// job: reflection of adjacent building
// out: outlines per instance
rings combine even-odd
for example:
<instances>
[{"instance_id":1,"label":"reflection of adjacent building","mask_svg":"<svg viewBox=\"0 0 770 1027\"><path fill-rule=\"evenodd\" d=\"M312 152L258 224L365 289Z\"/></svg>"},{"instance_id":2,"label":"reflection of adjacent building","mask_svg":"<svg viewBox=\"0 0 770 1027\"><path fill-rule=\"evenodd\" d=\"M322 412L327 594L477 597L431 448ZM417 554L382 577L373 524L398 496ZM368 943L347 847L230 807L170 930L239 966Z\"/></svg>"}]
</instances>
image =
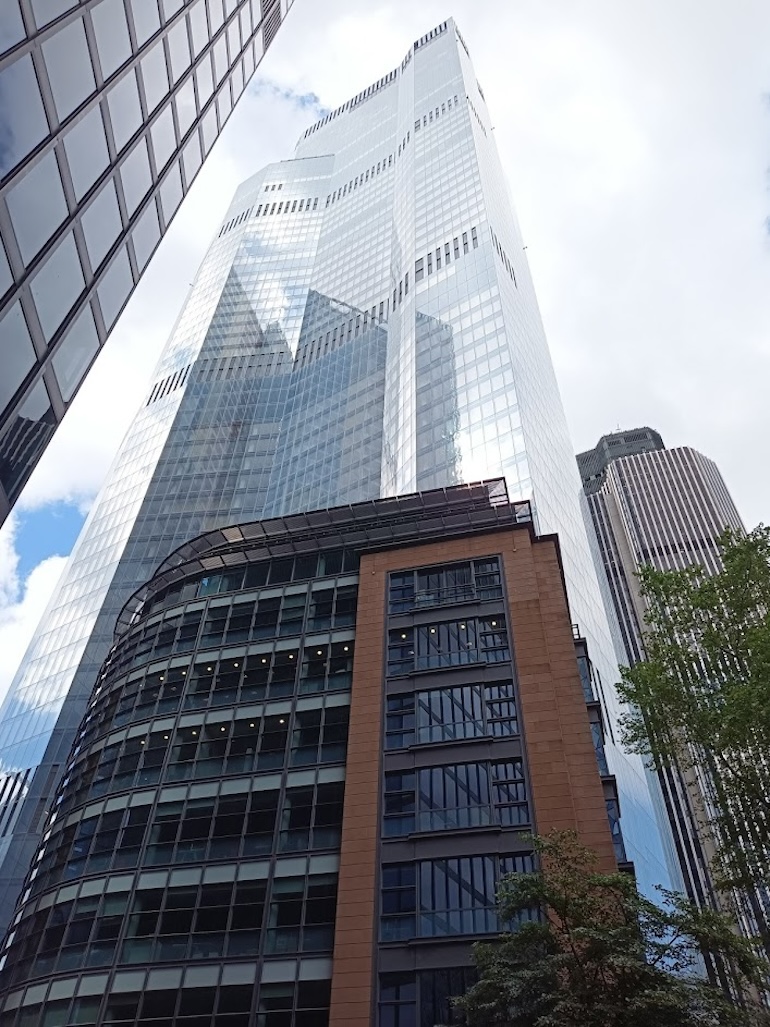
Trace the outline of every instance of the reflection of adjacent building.
<instances>
[{"instance_id":1,"label":"reflection of adjacent building","mask_svg":"<svg viewBox=\"0 0 770 1027\"><path fill-rule=\"evenodd\" d=\"M624 756L613 743L616 666L579 504L579 479L517 226L511 211L483 97L464 44L449 20L413 44L404 64L307 130L291 159L267 166L241 185L204 260L147 393L0 713L0 757L4 774L0 844L0 921L10 916L52 798L124 603L170 553L199 534L246 521L268 520L464 482L504 477L511 497L533 501L539 531L558 532L572 613L590 649L597 698L608 733L605 756L621 797L624 842L643 888L667 880L661 839L641 762Z\"/></svg>"},{"instance_id":2,"label":"reflection of adjacent building","mask_svg":"<svg viewBox=\"0 0 770 1027\"><path fill-rule=\"evenodd\" d=\"M5 518L129 297L234 106L294 0L191 0L98 0L81 5L74 0L3 0L0 36L0 523ZM40 423L35 445L19 446L14 439L30 420Z\"/></svg>"},{"instance_id":3,"label":"reflection of adjacent building","mask_svg":"<svg viewBox=\"0 0 770 1027\"><path fill-rule=\"evenodd\" d=\"M698 564L713 573L720 569L718 538L728 528L743 533L744 526L715 462L690 447L665 448L661 435L648 427L604 435L595 448L577 456L603 566L625 649L621 662L631 665L644 659L644 602L638 586L637 572L646 564L661 570L674 570ZM659 775L686 888L691 897L702 904L716 902L709 867L713 844L703 822L709 805L707 777L690 769L681 774L676 768L666 768ZM747 910L746 920L752 922L754 915Z\"/></svg>"},{"instance_id":4,"label":"reflection of adjacent building","mask_svg":"<svg viewBox=\"0 0 770 1027\"><path fill-rule=\"evenodd\" d=\"M528 503L508 503L502 480L235 525L197 537L169 556L125 606L82 720L7 942L1 952L0 1018L6 1027L31 1023L156 1024L203 1027L244 1024L379 1027L403 1023L426 1027L450 1020L450 1000L472 981L471 944L499 933L495 890L502 874L532 870L531 830L572 829L596 852L601 869L611 871L626 860L617 824L615 783L603 761L603 737L584 642L573 639L556 538L536 536Z\"/></svg>"}]
</instances>

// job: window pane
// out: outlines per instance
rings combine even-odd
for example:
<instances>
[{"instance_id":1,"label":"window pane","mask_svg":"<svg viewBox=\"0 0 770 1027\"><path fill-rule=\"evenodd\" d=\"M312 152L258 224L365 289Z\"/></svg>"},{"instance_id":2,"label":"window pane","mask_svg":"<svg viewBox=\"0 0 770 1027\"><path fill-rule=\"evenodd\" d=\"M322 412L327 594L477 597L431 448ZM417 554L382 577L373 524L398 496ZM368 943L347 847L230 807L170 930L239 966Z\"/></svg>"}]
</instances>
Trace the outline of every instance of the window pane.
<instances>
[{"instance_id":1,"label":"window pane","mask_svg":"<svg viewBox=\"0 0 770 1027\"><path fill-rule=\"evenodd\" d=\"M142 61L141 65L148 111L151 112L156 108L168 91L169 86L165 55L162 43L158 41Z\"/></svg>"},{"instance_id":2,"label":"window pane","mask_svg":"<svg viewBox=\"0 0 770 1027\"><path fill-rule=\"evenodd\" d=\"M197 4L190 10L190 18L194 55L197 57L209 40L207 19L206 14L205 0L198 0Z\"/></svg>"},{"instance_id":3,"label":"window pane","mask_svg":"<svg viewBox=\"0 0 770 1027\"><path fill-rule=\"evenodd\" d=\"M8 194L7 202L17 240L23 259L28 264L67 216L67 208L55 155L52 151L39 164L29 171Z\"/></svg>"},{"instance_id":4,"label":"window pane","mask_svg":"<svg viewBox=\"0 0 770 1027\"><path fill-rule=\"evenodd\" d=\"M179 90L176 96L177 115L180 138L184 137L195 119L196 115L195 99L193 81L190 77L186 82Z\"/></svg>"},{"instance_id":5,"label":"window pane","mask_svg":"<svg viewBox=\"0 0 770 1027\"><path fill-rule=\"evenodd\" d=\"M82 378L91 360L99 348L98 338L91 307L87 306L74 323L56 350L52 362L61 393L65 403L70 400Z\"/></svg>"},{"instance_id":6,"label":"window pane","mask_svg":"<svg viewBox=\"0 0 770 1027\"><path fill-rule=\"evenodd\" d=\"M41 28L53 20L61 14L73 8L77 5L77 0L32 0L32 7L37 27Z\"/></svg>"},{"instance_id":7,"label":"window pane","mask_svg":"<svg viewBox=\"0 0 770 1027\"><path fill-rule=\"evenodd\" d=\"M0 136L2 143L0 150L0 177L8 172L42 140L48 131L48 126L31 57L27 55L15 61L0 73Z\"/></svg>"},{"instance_id":8,"label":"window pane","mask_svg":"<svg viewBox=\"0 0 770 1027\"><path fill-rule=\"evenodd\" d=\"M190 65L191 60L188 41L186 20L182 20L168 33L168 42L170 54L172 78L175 83Z\"/></svg>"},{"instance_id":9,"label":"window pane","mask_svg":"<svg viewBox=\"0 0 770 1027\"><path fill-rule=\"evenodd\" d=\"M182 198L183 194L181 175L179 165L175 163L172 167L167 177L161 186L160 193L164 218L167 224L173 216Z\"/></svg>"},{"instance_id":10,"label":"window pane","mask_svg":"<svg viewBox=\"0 0 770 1027\"><path fill-rule=\"evenodd\" d=\"M121 176L126 204L129 216L134 212L149 189L151 184L151 174L146 139L142 138L135 148L129 155L121 168Z\"/></svg>"},{"instance_id":11,"label":"window pane","mask_svg":"<svg viewBox=\"0 0 770 1027\"><path fill-rule=\"evenodd\" d=\"M137 41L141 46L160 26L160 20L158 10L157 0L131 0L131 4Z\"/></svg>"},{"instance_id":12,"label":"window pane","mask_svg":"<svg viewBox=\"0 0 770 1027\"><path fill-rule=\"evenodd\" d=\"M132 234L137 265L140 270L144 268L160 238L160 230L155 202L153 200L142 214L135 225Z\"/></svg>"},{"instance_id":13,"label":"window pane","mask_svg":"<svg viewBox=\"0 0 770 1027\"><path fill-rule=\"evenodd\" d=\"M6 254L2 241L0 241L0 297L4 294L11 285L13 280Z\"/></svg>"},{"instance_id":14,"label":"window pane","mask_svg":"<svg viewBox=\"0 0 770 1027\"><path fill-rule=\"evenodd\" d=\"M101 111L98 106L93 109L68 132L63 141L76 198L81 199L107 166L109 157Z\"/></svg>"},{"instance_id":15,"label":"window pane","mask_svg":"<svg viewBox=\"0 0 770 1027\"><path fill-rule=\"evenodd\" d=\"M116 148L120 151L139 127L142 119L141 110L135 72L131 70L108 94L108 105Z\"/></svg>"},{"instance_id":16,"label":"window pane","mask_svg":"<svg viewBox=\"0 0 770 1027\"><path fill-rule=\"evenodd\" d=\"M183 159L185 175L188 188L193 180L202 162L199 139L197 131L192 135L184 149L183 154Z\"/></svg>"},{"instance_id":17,"label":"window pane","mask_svg":"<svg viewBox=\"0 0 770 1027\"><path fill-rule=\"evenodd\" d=\"M94 270L98 267L117 238L122 228L114 181L110 179L82 216L82 223L90 260Z\"/></svg>"},{"instance_id":18,"label":"window pane","mask_svg":"<svg viewBox=\"0 0 770 1027\"><path fill-rule=\"evenodd\" d=\"M133 281L126 249L122 249L105 275L97 290L106 329L110 329L117 318L119 312L130 293L133 286Z\"/></svg>"},{"instance_id":19,"label":"window pane","mask_svg":"<svg viewBox=\"0 0 770 1027\"><path fill-rule=\"evenodd\" d=\"M0 323L0 365L3 369L3 373L0 377L0 411L4 408L18 388L26 375L36 362L35 354L20 303L17 300Z\"/></svg>"},{"instance_id":20,"label":"window pane","mask_svg":"<svg viewBox=\"0 0 770 1027\"><path fill-rule=\"evenodd\" d=\"M49 342L85 285L83 274L73 235L70 232L56 248L31 283L31 291L46 341Z\"/></svg>"},{"instance_id":21,"label":"window pane","mask_svg":"<svg viewBox=\"0 0 770 1027\"><path fill-rule=\"evenodd\" d=\"M103 0L98 6L92 9L92 17L103 78L107 78L130 57L131 49L123 0Z\"/></svg>"},{"instance_id":22,"label":"window pane","mask_svg":"<svg viewBox=\"0 0 770 1027\"><path fill-rule=\"evenodd\" d=\"M58 115L61 120L65 118L88 97L95 87L95 81L82 18L78 18L64 28L58 31L42 45L42 49Z\"/></svg>"},{"instance_id":23,"label":"window pane","mask_svg":"<svg viewBox=\"0 0 770 1027\"><path fill-rule=\"evenodd\" d=\"M8 430L0 440L0 480L11 502L15 500L26 478L26 474L34 465L37 458L51 436L55 426L55 421L46 387L43 381L39 381L32 391Z\"/></svg>"},{"instance_id":24,"label":"window pane","mask_svg":"<svg viewBox=\"0 0 770 1027\"><path fill-rule=\"evenodd\" d=\"M25 32L23 23L17 0L5 0L3 11L3 17L0 21L0 53L4 52L24 38Z\"/></svg>"},{"instance_id":25,"label":"window pane","mask_svg":"<svg viewBox=\"0 0 770 1027\"><path fill-rule=\"evenodd\" d=\"M163 169L176 148L176 140L174 128L172 107L170 105L165 108L151 128L150 132L154 154L156 168L158 172Z\"/></svg>"}]
</instances>

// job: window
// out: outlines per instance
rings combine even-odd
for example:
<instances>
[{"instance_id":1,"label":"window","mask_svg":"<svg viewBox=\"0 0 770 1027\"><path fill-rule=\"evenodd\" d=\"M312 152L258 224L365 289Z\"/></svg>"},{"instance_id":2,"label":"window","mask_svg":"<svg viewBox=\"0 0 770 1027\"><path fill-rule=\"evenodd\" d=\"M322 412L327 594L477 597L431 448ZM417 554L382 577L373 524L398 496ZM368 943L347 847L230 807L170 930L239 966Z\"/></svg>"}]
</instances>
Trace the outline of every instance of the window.
<instances>
[{"instance_id":1,"label":"window","mask_svg":"<svg viewBox=\"0 0 770 1027\"><path fill-rule=\"evenodd\" d=\"M502 662L510 659L505 621L502 613L488 618L469 618L391 630L389 634L388 675L395 675L409 673L415 670L426 670L465 665L480 662Z\"/></svg>"},{"instance_id":2,"label":"window","mask_svg":"<svg viewBox=\"0 0 770 1027\"><path fill-rule=\"evenodd\" d=\"M442 261L441 250L439 246L435 251L436 263L436 270L440 270L442 266Z\"/></svg>"},{"instance_id":3,"label":"window","mask_svg":"<svg viewBox=\"0 0 770 1027\"><path fill-rule=\"evenodd\" d=\"M474 249L478 248L477 230L474 226L471 230L472 245Z\"/></svg>"},{"instance_id":4,"label":"window","mask_svg":"<svg viewBox=\"0 0 770 1027\"><path fill-rule=\"evenodd\" d=\"M415 282L418 282L422 280L424 276L424 260L425 259L421 258L415 262Z\"/></svg>"},{"instance_id":5,"label":"window","mask_svg":"<svg viewBox=\"0 0 770 1027\"><path fill-rule=\"evenodd\" d=\"M416 609L473 600L490 600L502 597L501 571L498 558L494 557L449 565L443 565L410 571L393 573L390 577L389 608L391 613L407 612Z\"/></svg>"},{"instance_id":6,"label":"window","mask_svg":"<svg viewBox=\"0 0 770 1027\"><path fill-rule=\"evenodd\" d=\"M459 241L457 237L454 237L453 242L454 259L458 259L460 255L459 245Z\"/></svg>"},{"instance_id":7,"label":"window","mask_svg":"<svg viewBox=\"0 0 770 1027\"><path fill-rule=\"evenodd\" d=\"M387 698L386 748L390 749L435 742L445 742L487 736L504 737L519 734L513 682L509 681L485 685L479 684L425 691Z\"/></svg>"}]
</instances>

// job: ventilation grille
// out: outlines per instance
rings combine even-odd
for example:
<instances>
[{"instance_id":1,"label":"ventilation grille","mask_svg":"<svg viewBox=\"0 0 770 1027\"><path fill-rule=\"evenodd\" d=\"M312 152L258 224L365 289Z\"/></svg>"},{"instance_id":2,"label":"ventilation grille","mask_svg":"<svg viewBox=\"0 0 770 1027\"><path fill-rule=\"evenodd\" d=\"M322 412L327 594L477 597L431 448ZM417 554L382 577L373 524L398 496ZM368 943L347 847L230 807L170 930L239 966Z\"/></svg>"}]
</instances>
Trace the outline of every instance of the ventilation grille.
<instances>
[{"instance_id":1,"label":"ventilation grille","mask_svg":"<svg viewBox=\"0 0 770 1027\"><path fill-rule=\"evenodd\" d=\"M182 386L187 379L191 366L189 363L187 366L163 378L154 385L146 404L148 406L163 398Z\"/></svg>"}]
</instances>

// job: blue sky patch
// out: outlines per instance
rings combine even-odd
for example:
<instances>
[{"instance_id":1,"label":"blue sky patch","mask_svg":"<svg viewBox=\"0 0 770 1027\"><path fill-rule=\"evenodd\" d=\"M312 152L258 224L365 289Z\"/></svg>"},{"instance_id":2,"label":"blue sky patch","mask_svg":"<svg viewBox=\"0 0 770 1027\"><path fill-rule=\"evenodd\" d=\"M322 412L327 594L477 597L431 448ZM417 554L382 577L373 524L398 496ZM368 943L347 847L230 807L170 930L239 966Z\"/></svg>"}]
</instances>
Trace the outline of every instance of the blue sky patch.
<instances>
[{"instance_id":1,"label":"blue sky patch","mask_svg":"<svg viewBox=\"0 0 770 1027\"><path fill-rule=\"evenodd\" d=\"M56 555L67 556L73 547L86 517L74 503L58 502L32 510L18 512L15 545L20 558L18 572L23 581L39 562Z\"/></svg>"}]
</instances>

